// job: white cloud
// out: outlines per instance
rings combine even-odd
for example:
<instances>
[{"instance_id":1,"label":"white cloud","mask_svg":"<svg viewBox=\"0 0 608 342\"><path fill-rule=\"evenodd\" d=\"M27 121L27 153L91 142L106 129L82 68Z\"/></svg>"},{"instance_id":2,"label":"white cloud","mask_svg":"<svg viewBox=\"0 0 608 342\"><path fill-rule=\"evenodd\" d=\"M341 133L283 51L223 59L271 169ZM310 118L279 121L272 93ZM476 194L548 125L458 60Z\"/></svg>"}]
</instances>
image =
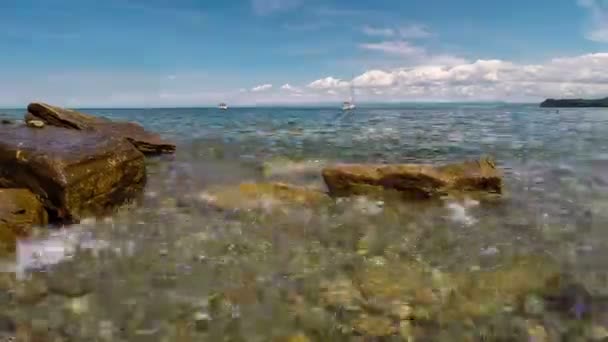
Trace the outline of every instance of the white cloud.
<instances>
[{"instance_id":1,"label":"white cloud","mask_svg":"<svg viewBox=\"0 0 608 342\"><path fill-rule=\"evenodd\" d=\"M318 90L337 89L344 88L349 86L349 82L344 81L333 77L325 77L327 78L320 79L312 82L307 85L308 88Z\"/></svg>"},{"instance_id":2,"label":"white cloud","mask_svg":"<svg viewBox=\"0 0 608 342\"><path fill-rule=\"evenodd\" d=\"M357 77L353 80L355 86L360 87L388 87L394 85L396 81L395 75L391 72L387 72L380 70L370 70L361 75Z\"/></svg>"},{"instance_id":3,"label":"white cloud","mask_svg":"<svg viewBox=\"0 0 608 342\"><path fill-rule=\"evenodd\" d=\"M425 53L425 49L417 46L413 45L407 41L400 40L398 41L385 41L377 43L371 43L361 44L360 48L367 50L377 51L389 54L404 56L419 56Z\"/></svg>"},{"instance_id":4,"label":"white cloud","mask_svg":"<svg viewBox=\"0 0 608 342\"><path fill-rule=\"evenodd\" d=\"M399 34L402 38L409 39L414 39L427 38L433 35L427 26L419 24L408 24L410 25L403 26L398 30Z\"/></svg>"},{"instance_id":5,"label":"white cloud","mask_svg":"<svg viewBox=\"0 0 608 342\"><path fill-rule=\"evenodd\" d=\"M292 86L289 84L287 83L281 86L281 90L282 90L294 93L298 93L302 91L300 88Z\"/></svg>"},{"instance_id":6,"label":"white cloud","mask_svg":"<svg viewBox=\"0 0 608 342\"><path fill-rule=\"evenodd\" d=\"M382 28L370 26L368 26L367 25L362 28L362 32L369 36L378 36L389 37L393 36L395 33L394 29L388 28Z\"/></svg>"},{"instance_id":7,"label":"white cloud","mask_svg":"<svg viewBox=\"0 0 608 342\"><path fill-rule=\"evenodd\" d=\"M271 84L264 84L256 86L251 89L252 92L260 92L269 90L274 86Z\"/></svg>"},{"instance_id":8,"label":"white cloud","mask_svg":"<svg viewBox=\"0 0 608 342\"><path fill-rule=\"evenodd\" d=\"M608 95L608 57L608 53L598 53L572 57L556 58L541 64L519 64L502 60L480 60L453 65L425 65L387 70L370 70L356 77L353 81L359 91L363 92L363 97L372 98L379 95L385 100L404 99L427 100L512 100L531 99L535 100L546 97L592 97ZM324 85L323 89L339 90L343 87L330 87L334 83L326 80L337 80L330 77L310 83Z\"/></svg>"},{"instance_id":9,"label":"white cloud","mask_svg":"<svg viewBox=\"0 0 608 342\"><path fill-rule=\"evenodd\" d=\"M604 0L579 0L579 4L583 7L589 10L591 16L591 20L589 28L585 35L588 40L599 42L608 43L608 1Z\"/></svg>"},{"instance_id":10,"label":"white cloud","mask_svg":"<svg viewBox=\"0 0 608 342\"><path fill-rule=\"evenodd\" d=\"M251 0L251 4L254 12L258 15L267 15L272 13L294 8L300 4L301 0Z\"/></svg>"}]
</instances>

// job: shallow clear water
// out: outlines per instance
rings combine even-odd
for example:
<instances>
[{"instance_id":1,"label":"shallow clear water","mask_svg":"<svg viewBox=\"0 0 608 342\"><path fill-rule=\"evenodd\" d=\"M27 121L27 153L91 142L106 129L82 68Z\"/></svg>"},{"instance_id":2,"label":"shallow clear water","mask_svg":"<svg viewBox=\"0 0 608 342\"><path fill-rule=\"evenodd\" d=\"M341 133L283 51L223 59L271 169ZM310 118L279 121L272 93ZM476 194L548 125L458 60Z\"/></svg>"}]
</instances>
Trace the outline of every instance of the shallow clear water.
<instances>
[{"instance_id":1,"label":"shallow clear water","mask_svg":"<svg viewBox=\"0 0 608 342\"><path fill-rule=\"evenodd\" d=\"M430 274L442 273L456 283L456 273L476 277L475 272L506 268L514 256L547 257L560 272L570 274L597 299L606 294L608 194L608 109L542 109L535 105L477 104L430 104L360 108L346 115L334 108L235 108L225 112L214 109L125 109L83 110L89 113L137 122L178 142L177 155L148 160L149 181L142 204L122 209L106 220L91 220L51 238L45 230L21 245L17 267L6 260L6 266L44 283L50 294L30 305L0 296L0 314L22 323L26 331L44 330L67 340L183 341L220 340L266 341L283 338L290 341L317 340L405 340L408 335L424 340L445 340L446 336L493 340L522 333L537 336L541 327L549 341L561 336L599 337L606 326L604 309L594 309L593 316L578 320L561 311L545 309L535 314L519 308L472 316L446 301L420 305L403 287L441 291L450 284L436 284ZM201 194L216 185L234 185L246 181L281 181L323 189L320 171L323 164L337 161L443 163L477 157L491 154L505 173L506 195L499 203L449 202L426 204L378 203L372 200L354 199L320 208L297 208L287 205L259 211L214 210L200 200ZM396 287L404 293L389 298L405 302L410 309L431 310L426 319L391 319L388 307L394 304L380 301L379 308L368 308L383 289ZM473 306L484 307L498 301L496 297L470 297ZM369 279L379 279L380 289L366 290ZM402 269L422 267L425 271L415 277ZM342 298L338 309L327 303L329 298ZM36 254L43 241L54 250ZM440 318L455 307L457 318ZM17 118L23 110L0 110ZM358 296L364 296L355 303L343 298ZM33 254L52 263L32 260ZM295 163L288 164L276 158L288 158ZM523 278L535 278L534 271ZM266 173L259 167L266 162Z\"/></svg>"}]
</instances>

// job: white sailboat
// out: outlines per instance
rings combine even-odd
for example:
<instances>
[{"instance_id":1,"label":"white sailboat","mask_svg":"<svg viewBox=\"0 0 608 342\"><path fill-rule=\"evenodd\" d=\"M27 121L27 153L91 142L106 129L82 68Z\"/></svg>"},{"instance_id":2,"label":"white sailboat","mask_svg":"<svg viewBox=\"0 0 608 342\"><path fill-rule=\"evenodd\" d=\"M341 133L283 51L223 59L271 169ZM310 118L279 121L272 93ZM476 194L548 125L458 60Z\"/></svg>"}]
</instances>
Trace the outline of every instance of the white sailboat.
<instances>
[{"instance_id":1,"label":"white sailboat","mask_svg":"<svg viewBox=\"0 0 608 342\"><path fill-rule=\"evenodd\" d=\"M219 109L223 110L227 110L228 108L227 104L223 103L220 103L218 106Z\"/></svg>"},{"instance_id":2,"label":"white sailboat","mask_svg":"<svg viewBox=\"0 0 608 342\"><path fill-rule=\"evenodd\" d=\"M342 109L344 111L354 110L356 107L354 101L354 84L351 80L350 95L349 101L347 101L343 102Z\"/></svg>"}]
</instances>

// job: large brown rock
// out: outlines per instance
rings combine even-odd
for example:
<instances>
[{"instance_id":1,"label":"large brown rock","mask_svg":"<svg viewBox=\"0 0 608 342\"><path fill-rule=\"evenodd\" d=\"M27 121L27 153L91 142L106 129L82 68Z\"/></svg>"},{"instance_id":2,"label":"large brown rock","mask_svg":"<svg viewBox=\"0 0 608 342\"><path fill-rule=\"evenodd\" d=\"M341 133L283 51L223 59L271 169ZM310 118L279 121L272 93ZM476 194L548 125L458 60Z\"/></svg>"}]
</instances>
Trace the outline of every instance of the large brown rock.
<instances>
[{"instance_id":1,"label":"large brown rock","mask_svg":"<svg viewBox=\"0 0 608 342\"><path fill-rule=\"evenodd\" d=\"M10 252L14 251L17 238L29 235L31 228L37 225L46 225L48 219L46 211L37 196L27 189L0 189L0 256L4 252Z\"/></svg>"},{"instance_id":2,"label":"large brown rock","mask_svg":"<svg viewBox=\"0 0 608 342\"><path fill-rule=\"evenodd\" d=\"M391 190L409 198L424 199L438 197L453 193L470 192L476 191L500 194L502 190L502 177L494 162L488 158L483 158L478 161L468 161L463 163L440 166L436 166L421 164L401 164L385 165L363 164L342 164L325 168L322 173L330 194L334 196L367 195L379 191Z\"/></svg>"},{"instance_id":3,"label":"large brown rock","mask_svg":"<svg viewBox=\"0 0 608 342\"><path fill-rule=\"evenodd\" d=\"M100 132L86 132L49 126L42 130L29 128L25 126L13 127L0 127L0 188L27 188L40 197L52 218L64 222L78 220L82 215L104 213L139 194L144 187L146 178L144 155L123 139L110 137Z\"/></svg>"},{"instance_id":4,"label":"large brown rock","mask_svg":"<svg viewBox=\"0 0 608 342\"><path fill-rule=\"evenodd\" d=\"M146 131L143 127L138 124L129 122L115 122L108 119L87 114L42 103L31 103L28 107L28 114L26 114L26 119L37 119L46 123L47 125L79 130L85 130L100 131L112 136L121 137L126 139L142 152L146 154L174 153L176 146L172 143L164 140L157 134Z\"/></svg>"}]
</instances>

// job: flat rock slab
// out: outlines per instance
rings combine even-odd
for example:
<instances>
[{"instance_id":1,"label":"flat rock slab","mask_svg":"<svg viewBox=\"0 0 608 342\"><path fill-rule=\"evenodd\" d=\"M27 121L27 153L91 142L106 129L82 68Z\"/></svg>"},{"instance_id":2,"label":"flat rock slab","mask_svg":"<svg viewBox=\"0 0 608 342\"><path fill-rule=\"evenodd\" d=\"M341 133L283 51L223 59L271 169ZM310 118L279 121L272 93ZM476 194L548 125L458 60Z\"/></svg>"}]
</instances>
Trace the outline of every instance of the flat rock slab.
<instances>
[{"instance_id":1,"label":"flat rock slab","mask_svg":"<svg viewBox=\"0 0 608 342\"><path fill-rule=\"evenodd\" d=\"M103 117L99 117L76 111L53 106L42 103L31 103L28 107L28 114L26 114L26 118L41 120L48 125L78 130L87 130L103 132L109 135L126 139L142 152L146 154L154 154L171 153L175 152L176 146L172 143L164 140L157 134L146 131L141 125L130 122L115 122Z\"/></svg>"},{"instance_id":2,"label":"flat rock slab","mask_svg":"<svg viewBox=\"0 0 608 342\"><path fill-rule=\"evenodd\" d=\"M322 173L330 194L334 196L368 195L377 191L391 190L411 199L424 199L440 197L449 194L465 192L484 192L498 194L502 193L502 177L494 162L488 159L482 159L478 161L468 161L463 163L440 166L421 164L394 164L390 165L364 164L340 164L325 168Z\"/></svg>"},{"instance_id":3,"label":"flat rock slab","mask_svg":"<svg viewBox=\"0 0 608 342\"><path fill-rule=\"evenodd\" d=\"M41 202L36 195L26 189L0 189L0 255L6 252L12 252L15 250L16 240L20 237L28 236L32 226L41 225L46 225L48 219L47 214Z\"/></svg>"},{"instance_id":4,"label":"flat rock slab","mask_svg":"<svg viewBox=\"0 0 608 342\"><path fill-rule=\"evenodd\" d=\"M72 222L87 214L102 214L138 195L144 187L146 179L144 155L124 139L109 137L101 132L73 130L49 126L42 129L33 129L26 126L12 127L0 127L0 188L27 188L39 197L53 220L64 222Z\"/></svg>"}]
</instances>

